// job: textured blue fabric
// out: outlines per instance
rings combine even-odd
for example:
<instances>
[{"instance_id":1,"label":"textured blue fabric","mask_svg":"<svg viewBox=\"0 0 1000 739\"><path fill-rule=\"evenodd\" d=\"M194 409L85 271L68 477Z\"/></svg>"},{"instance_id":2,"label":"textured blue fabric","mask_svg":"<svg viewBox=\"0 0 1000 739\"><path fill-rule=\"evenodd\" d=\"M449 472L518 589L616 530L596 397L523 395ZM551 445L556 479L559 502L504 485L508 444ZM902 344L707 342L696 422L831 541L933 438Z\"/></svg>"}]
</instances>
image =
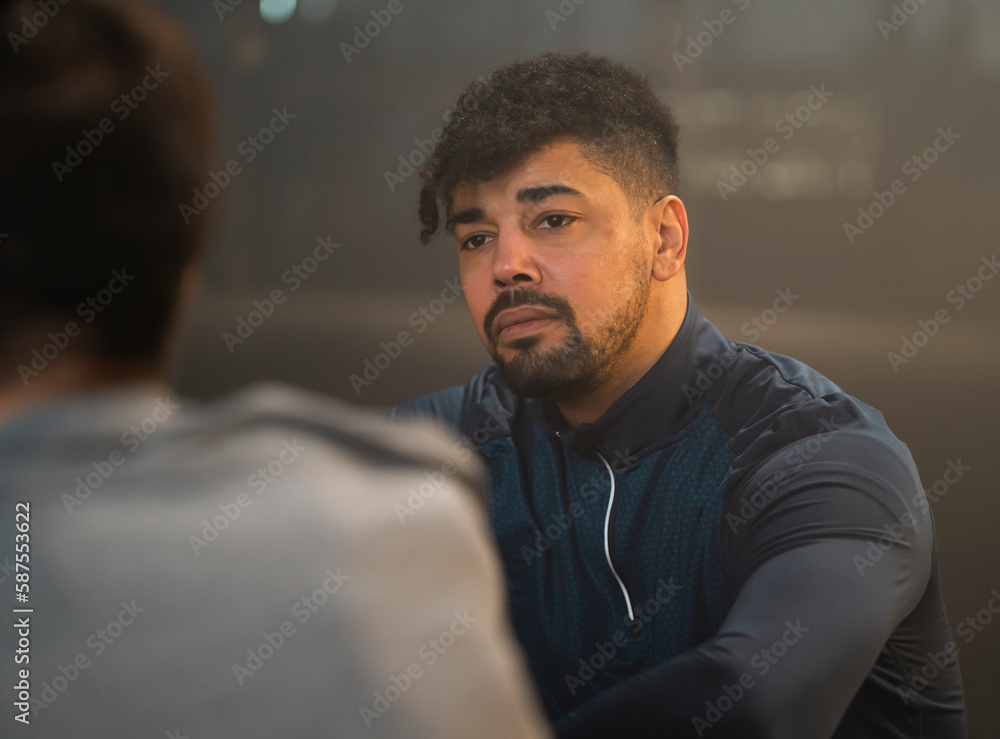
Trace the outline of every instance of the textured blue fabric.
<instances>
[{"instance_id":1,"label":"textured blue fabric","mask_svg":"<svg viewBox=\"0 0 1000 739\"><path fill-rule=\"evenodd\" d=\"M655 451L615 467L616 503L613 512L611 551L632 600L634 618L630 618L623 594L607 563L604 550L604 524L611 483L606 465L594 453L588 457L567 449L537 424L527 455L517 455L511 437L493 440L479 449L489 465L494 487L490 515L500 546L512 604L514 627L551 715L555 716L626 677L674 656L714 634L732 603L733 588L723 569L717 539L723 487L733 454L726 445L728 435L706 407L689 425ZM653 497L644 493L652 489L662 493Z\"/></svg>"}]
</instances>

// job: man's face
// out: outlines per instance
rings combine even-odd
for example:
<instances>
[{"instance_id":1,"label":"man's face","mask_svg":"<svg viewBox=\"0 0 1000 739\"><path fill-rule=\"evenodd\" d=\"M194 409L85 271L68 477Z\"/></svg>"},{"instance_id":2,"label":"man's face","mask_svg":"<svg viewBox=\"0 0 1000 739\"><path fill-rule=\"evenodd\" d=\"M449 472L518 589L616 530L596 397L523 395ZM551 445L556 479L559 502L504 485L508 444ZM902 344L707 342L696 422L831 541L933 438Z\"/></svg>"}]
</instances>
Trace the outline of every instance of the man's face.
<instances>
[{"instance_id":1,"label":"man's face","mask_svg":"<svg viewBox=\"0 0 1000 739\"><path fill-rule=\"evenodd\" d=\"M512 171L483 183L461 183L452 194L452 229L457 243L461 279L469 309L480 337L498 365L506 383L518 394L561 401L580 397L604 383L624 359L643 322L651 286L652 236L640 226L620 185L585 160L577 143L563 142L550 145Z\"/></svg>"}]
</instances>

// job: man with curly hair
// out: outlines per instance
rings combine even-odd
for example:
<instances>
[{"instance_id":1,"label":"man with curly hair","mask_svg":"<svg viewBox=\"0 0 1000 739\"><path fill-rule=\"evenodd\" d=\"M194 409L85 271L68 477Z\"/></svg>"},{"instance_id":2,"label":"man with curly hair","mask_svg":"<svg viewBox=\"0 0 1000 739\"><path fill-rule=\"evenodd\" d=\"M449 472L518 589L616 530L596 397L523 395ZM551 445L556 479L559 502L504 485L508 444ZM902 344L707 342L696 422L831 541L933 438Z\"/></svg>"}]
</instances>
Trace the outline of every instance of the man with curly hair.
<instances>
[{"instance_id":1,"label":"man with curly hair","mask_svg":"<svg viewBox=\"0 0 1000 739\"><path fill-rule=\"evenodd\" d=\"M473 437L491 472L490 520L502 554L513 622L548 712L561 737L655 736L770 737L964 737L963 694L954 641L942 600L932 519L912 458L878 413L797 360L727 339L697 311L685 284L688 218L679 191L676 124L643 77L616 62L586 54L550 54L506 65L464 90L422 175L420 210L425 243L443 226L455 239L463 289L475 327L495 362L466 383L395 408L392 416L433 415Z\"/></svg>"}]
</instances>

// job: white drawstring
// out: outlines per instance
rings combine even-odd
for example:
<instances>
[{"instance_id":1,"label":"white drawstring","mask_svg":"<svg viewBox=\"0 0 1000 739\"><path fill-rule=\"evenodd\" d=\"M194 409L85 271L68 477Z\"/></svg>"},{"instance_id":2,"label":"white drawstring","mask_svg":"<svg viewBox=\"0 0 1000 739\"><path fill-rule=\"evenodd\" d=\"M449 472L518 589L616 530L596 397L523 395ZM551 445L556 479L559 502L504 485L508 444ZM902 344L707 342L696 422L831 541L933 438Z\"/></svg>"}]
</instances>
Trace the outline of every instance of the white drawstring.
<instances>
[{"instance_id":1,"label":"white drawstring","mask_svg":"<svg viewBox=\"0 0 1000 739\"><path fill-rule=\"evenodd\" d=\"M611 560L609 541L609 525L612 508L614 501L616 485L612 468L604 457L598 452L598 456L605 465L609 473L611 484L610 496L606 513L604 528L604 546L607 562L614 576L620 587L625 599L630 621L635 619L629 594L623 582L615 568Z\"/></svg>"}]
</instances>

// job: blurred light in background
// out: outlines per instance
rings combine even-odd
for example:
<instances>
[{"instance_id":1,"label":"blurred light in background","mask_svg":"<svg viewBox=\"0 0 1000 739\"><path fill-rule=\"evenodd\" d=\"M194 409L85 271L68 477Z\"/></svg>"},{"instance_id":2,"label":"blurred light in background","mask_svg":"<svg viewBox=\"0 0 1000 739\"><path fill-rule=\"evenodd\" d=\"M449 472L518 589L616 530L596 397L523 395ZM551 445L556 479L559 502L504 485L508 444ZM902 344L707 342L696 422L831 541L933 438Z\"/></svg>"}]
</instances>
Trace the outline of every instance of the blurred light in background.
<instances>
[{"instance_id":1,"label":"blurred light in background","mask_svg":"<svg viewBox=\"0 0 1000 739\"><path fill-rule=\"evenodd\" d=\"M330 19L335 12L338 0L304 0L300 3L295 0L260 0L260 14L262 19L273 24L283 23L291 18L298 4L303 19L309 24L320 24Z\"/></svg>"},{"instance_id":2,"label":"blurred light in background","mask_svg":"<svg viewBox=\"0 0 1000 739\"><path fill-rule=\"evenodd\" d=\"M289 19L294 13L296 6L296 0L260 0L260 14L262 19L268 22L277 24L282 23Z\"/></svg>"}]
</instances>

